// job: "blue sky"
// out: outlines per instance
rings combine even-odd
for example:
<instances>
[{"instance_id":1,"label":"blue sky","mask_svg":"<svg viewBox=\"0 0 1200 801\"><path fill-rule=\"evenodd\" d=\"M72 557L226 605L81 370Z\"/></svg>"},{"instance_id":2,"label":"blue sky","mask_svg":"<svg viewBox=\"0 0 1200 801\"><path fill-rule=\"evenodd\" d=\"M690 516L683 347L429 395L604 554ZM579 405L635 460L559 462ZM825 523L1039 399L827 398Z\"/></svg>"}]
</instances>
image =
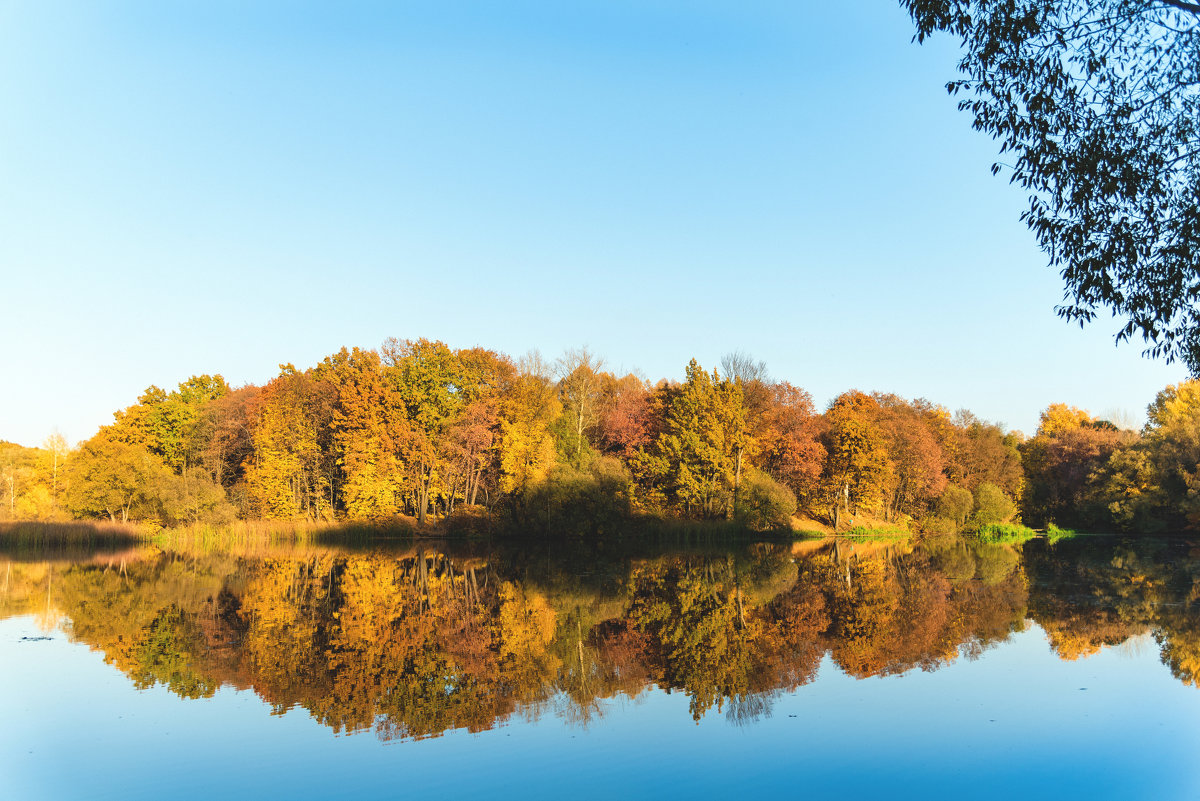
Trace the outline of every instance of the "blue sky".
<instances>
[{"instance_id":1,"label":"blue sky","mask_svg":"<svg viewBox=\"0 0 1200 801\"><path fill-rule=\"evenodd\" d=\"M1081 330L1054 317L1062 285L1018 218L1025 198L988 170L997 151L944 92L957 56L953 41L912 44L911 23L896 4L576 2L78 2L0 0L0 438L36 445L57 426L73 441L86 438L150 384L171 387L194 373L220 372L233 384L265 382L283 361L305 368L344 345L376 346L387 336L440 338L455 348L479 344L517 355L536 347L549 357L585 343L616 369L678 379L692 356L709 366L736 348L767 361L773 375L809 389L820 406L850 387L920 397L1031 432L1040 410L1053 401L1139 417L1158 389L1185 377L1185 369L1143 360L1138 346L1114 347L1109 319Z\"/></svg>"}]
</instances>

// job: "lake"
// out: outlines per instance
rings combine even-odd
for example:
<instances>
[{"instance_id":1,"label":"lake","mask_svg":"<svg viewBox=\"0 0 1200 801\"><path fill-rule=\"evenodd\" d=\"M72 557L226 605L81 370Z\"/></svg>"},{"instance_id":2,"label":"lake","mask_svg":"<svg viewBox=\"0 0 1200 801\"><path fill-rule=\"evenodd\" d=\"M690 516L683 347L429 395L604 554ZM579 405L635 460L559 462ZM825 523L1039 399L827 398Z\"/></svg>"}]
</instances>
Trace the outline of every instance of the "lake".
<instances>
[{"instance_id":1,"label":"lake","mask_svg":"<svg viewBox=\"0 0 1200 801\"><path fill-rule=\"evenodd\" d=\"M681 545L393 542L379 545L250 542L51 553L6 549L0 556L0 797L18 799L478 797L571 799L782 797L1200 799L1200 549L1186 539L1081 538L1001 546L963 539Z\"/></svg>"}]
</instances>

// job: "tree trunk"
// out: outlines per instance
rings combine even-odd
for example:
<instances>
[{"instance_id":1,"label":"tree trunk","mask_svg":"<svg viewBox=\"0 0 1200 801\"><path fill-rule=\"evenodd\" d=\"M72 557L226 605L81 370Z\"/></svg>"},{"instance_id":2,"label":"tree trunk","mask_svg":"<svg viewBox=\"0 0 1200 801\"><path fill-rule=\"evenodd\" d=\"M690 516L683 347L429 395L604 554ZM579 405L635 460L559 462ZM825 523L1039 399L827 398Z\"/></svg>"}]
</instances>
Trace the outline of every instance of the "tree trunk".
<instances>
[{"instance_id":1,"label":"tree trunk","mask_svg":"<svg viewBox=\"0 0 1200 801\"><path fill-rule=\"evenodd\" d=\"M476 504L477 495L482 471L482 466L477 470L473 471L470 482L469 498L466 502L472 506Z\"/></svg>"},{"instance_id":2,"label":"tree trunk","mask_svg":"<svg viewBox=\"0 0 1200 801\"><path fill-rule=\"evenodd\" d=\"M740 476L741 477L743 458L743 448L739 445L737 449L734 487L733 508L733 514L736 519L739 509Z\"/></svg>"}]
</instances>

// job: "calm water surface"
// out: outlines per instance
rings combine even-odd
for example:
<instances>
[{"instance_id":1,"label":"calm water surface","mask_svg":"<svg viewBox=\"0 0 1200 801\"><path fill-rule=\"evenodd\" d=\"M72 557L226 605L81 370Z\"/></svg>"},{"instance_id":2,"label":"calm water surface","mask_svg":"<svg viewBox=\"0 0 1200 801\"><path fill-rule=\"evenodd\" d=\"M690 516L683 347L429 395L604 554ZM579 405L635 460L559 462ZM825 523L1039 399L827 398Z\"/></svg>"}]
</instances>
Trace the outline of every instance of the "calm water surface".
<instances>
[{"instance_id":1,"label":"calm water surface","mask_svg":"<svg viewBox=\"0 0 1200 801\"><path fill-rule=\"evenodd\" d=\"M163 550L149 547L111 554L0 553L0 797L18 799L487 797L654 798L800 797L1200 799L1200 551L1186 540L1081 539L1000 547L960 539L928 543L797 543L675 550L422 545L350 550L333 546Z\"/></svg>"}]
</instances>

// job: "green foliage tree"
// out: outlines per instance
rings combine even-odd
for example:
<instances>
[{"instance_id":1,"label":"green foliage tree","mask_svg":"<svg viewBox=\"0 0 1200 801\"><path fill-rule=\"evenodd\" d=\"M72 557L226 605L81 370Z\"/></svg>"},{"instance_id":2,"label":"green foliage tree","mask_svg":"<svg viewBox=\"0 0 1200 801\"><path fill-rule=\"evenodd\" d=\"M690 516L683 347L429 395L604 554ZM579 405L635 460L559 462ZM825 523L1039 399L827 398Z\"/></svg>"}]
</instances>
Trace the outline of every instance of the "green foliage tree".
<instances>
[{"instance_id":1,"label":"green foliage tree","mask_svg":"<svg viewBox=\"0 0 1200 801\"><path fill-rule=\"evenodd\" d=\"M234 515L222 488L203 475L176 475L158 457L143 446L133 445L114 438L109 430L104 430L83 444L67 463L63 473L66 485L65 506L77 517L107 517L112 521L126 522L137 519L155 519L165 523L194 522L203 520L226 521Z\"/></svg>"},{"instance_id":2,"label":"green foliage tree","mask_svg":"<svg viewBox=\"0 0 1200 801\"><path fill-rule=\"evenodd\" d=\"M1164 388L1147 410L1147 422L1141 448L1145 450L1153 476L1150 482L1160 507L1159 516L1170 522L1194 527L1200 523L1200 380L1192 380ZM1125 474L1132 477L1140 477L1139 464ZM1141 482L1133 478L1135 486L1142 487Z\"/></svg>"},{"instance_id":3,"label":"green foliage tree","mask_svg":"<svg viewBox=\"0 0 1200 801\"><path fill-rule=\"evenodd\" d=\"M975 500L971 492L961 487L949 485L939 499L936 508L937 516L952 521L956 527L961 528L974 510Z\"/></svg>"},{"instance_id":4,"label":"green foliage tree","mask_svg":"<svg viewBox=\"0 0 1200 801\"><path fill-rule=\"evenodd\" d=\"M461 360L448 346L441 342L423 339L399 341L393 339L384 344L384 358L394 389L405 405L411 434L405 440L404 458L411 474L413 503L420 523L424 522L436 493L446 491L446 470L439 445L451 425L460 417L465 406L471 399L466 391L469 382Z\"/></svg>"},{"instance_id":5,"label":"green foliage tree","mask_svg":"<svg viewBox=\"0 0 1200 801\"><path fill-rule=\"evenodd\" d=\"M669 494L690 513L710 517L736 511L737 494L747 452L751 446L740 384L720 377L719 373L708 374L694 359L687 365L685 382L670 398L665 417L664 428L656 443L656 450L663 460Z\"/></svg>"},{"instance_id":6,"label":"green foliage tree","mask_svg":"<svg viewBox=\"0 0 1200 801\"><path fill-rule=\"evenodd\" d=\"M1087 518L1105 528L1112 526L1119 530L1149 532L1160 530L1179 518L1167 511L1167 498L1149 448L1143 442L1116 451L1089 475L1085 499Z\"/></svg>"},{"instance_id":7,"label":"green foliage tree","mask_svg":"<svg viewBox=\"0 0 1200 801\"><path fill-rule=\"evenodd\" d=\"M742 482L737 519L744 525L755 530L791 529L791 518L797 508L796 498L790 489L761 471L752 468L747 470Z\"/></svg>"},{"instance_id":8,"label":"green foliage tree","mask_svg":"<svg viewBox=\"0 0 1200 801\"><path fill-rule=\"evenodd\" d=\"M934 32L946 32L962 41L961 79L949 82L949 91L971 93L958 105L972 115L975 127L998 140L1011 161L992 170L1009 169L1012 181L1029 192L1029 207L1021 216L1064 279L1067 293L1058 314L1068 320L1091 321L1104 306L1123 319L1117 342L1141 335L1148 355L1183 360L1194 373L1200 370L1200 279L1198 193L1200 189L1200 86L1195 75L1200 53L1200 5L1186 0L1100 0L1019 0L999 4L982 0L901 0L916 22L918 42Z\"/></svg>"},{"instance_id":9,"label":"green foliage tree","mask_svg":"<svg viewBox=\"0 0 1200 801\"><path fill-rule=\"evenodd\" d=\"M1014 503L998 486L988 483L982 483L976 489L974 495L974 509L972 517L972 522L978 525L983 525L1002 522L1010 518L1016 511Z\"/></svg>"},{"instance_id":10,"label":"green foliage tree","mask_svg":"<svg viewBox=\"0 0 1200 801\"><path fill-rule=\"evenodd\" d=\"M137 404L116 413L112 431L112 437L131 444L144 446L176 472L182 472L188 465L201 461L194 449L195 442L193 434L205 405L228 394L229 387L220 375L206 375L192 377L180 384L171 394L153 385L140 396Z\"/></svg>"},{"instance_id":11,"label":"green foliage tree","mask_svg":"<svg viewBox=\"0 0 1200 801\"><path fill-rule=\"evenodd\" d=\"M161 610L153 622L141 632L134 646L135 665L130 676L138 689L146 689L160 683L181 697L195 699L212 697L219 684L197 671L197 664L206 645L199 628L191 616L173 604Z\"/></svg>"},{"instance_id":12,"label":"green foliage tree","mask_svg":"<svg viewBox=\"0 0 1200 801\"><path fill-rule=\"evenodd\" d=\"M147 498L149 489L163 467L145 447L120 441L103 432L82 444L70 462L66 471L68 486L65 505L78 517L106 516L113 521L126 521L136 514L137 505Z\"/></svg>"}]
</instances>

